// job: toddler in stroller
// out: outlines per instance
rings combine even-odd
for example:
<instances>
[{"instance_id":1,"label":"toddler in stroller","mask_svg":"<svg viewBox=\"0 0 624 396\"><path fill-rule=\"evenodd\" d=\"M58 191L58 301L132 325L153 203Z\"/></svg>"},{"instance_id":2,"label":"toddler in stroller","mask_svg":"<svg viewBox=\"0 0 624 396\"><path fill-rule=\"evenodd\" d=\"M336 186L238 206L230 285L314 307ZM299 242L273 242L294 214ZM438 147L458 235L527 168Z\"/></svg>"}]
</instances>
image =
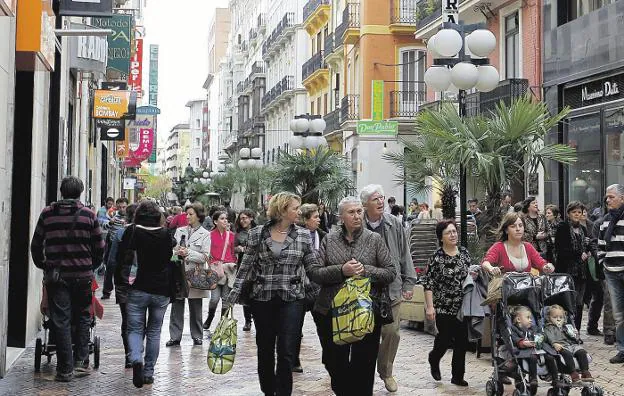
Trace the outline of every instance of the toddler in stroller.
<instances>
[{"instance_id":1,"label":"toddler in stroller","mask_svg":"<svg viewBox=\"0 0 624 396\"><path fill-rule=\"evenodd\" d=\"M582 381L589 382L595 381L589 371L589 366L588 355L585 349L579 344L579 335L577 330L572 323L567 323L567 314L563 307L556 304L548 307L547 317L547 321L544 332L546 342L552 346L562 357L565 362L566 369L570 371L571 378L574 383L578 383ZM576 367L575 357L581 372L580 377Z\"/></svg>"},{"instance_id":2,"label":"toddler in stroller","mask_svg":"<svg viewBox=\"0 0 624 396\"><path fill-rule=\"evenodd\" d=\"M528 367L529 379L529 390L532 395L536 394L538 386L538 362L542 357L545 362L548 372L553 380L552 387L557 387L558 370L554 357L555 352L546 345L543 344L544 336L541 332L534 319L533 314L530 308L525 306L515 306L510 309L513 318L513 322L510 333L513 344L517 349L514 353L517 359L526 361Z\"/></svg>"}]
</instances>

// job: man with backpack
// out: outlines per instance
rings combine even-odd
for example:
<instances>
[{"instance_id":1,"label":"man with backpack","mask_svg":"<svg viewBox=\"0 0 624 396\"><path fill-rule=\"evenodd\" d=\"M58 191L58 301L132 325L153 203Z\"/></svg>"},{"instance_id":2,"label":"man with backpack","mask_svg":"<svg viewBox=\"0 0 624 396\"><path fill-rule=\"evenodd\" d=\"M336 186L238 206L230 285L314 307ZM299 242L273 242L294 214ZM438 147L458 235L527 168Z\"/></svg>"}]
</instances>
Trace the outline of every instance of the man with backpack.
<instances>
[{"instance_id":1,"label":"man with backpack","mask_svg":"<svg viewBox=\"0 0 624 396\"><path fill-rule=\"evenodd\" d=\"M70 175L62 180L60 188L62 199L44 208L39 217L31 243L31 254L35 265L44 271L50 316L51 329L56 336L57 363L56 381L70 382L75 372L82 374L88 373L89 362L88 355L89 332L91 321L90 309L92 298L91 284L94 276L93 270L101 264L104 245L101 229L95 213L86 207L79 199L84 189L83 181ZM75 326L74 339L72 339L72 325ZM75 343L75 351L71 350Z\"/></svg>"}]
</instances>

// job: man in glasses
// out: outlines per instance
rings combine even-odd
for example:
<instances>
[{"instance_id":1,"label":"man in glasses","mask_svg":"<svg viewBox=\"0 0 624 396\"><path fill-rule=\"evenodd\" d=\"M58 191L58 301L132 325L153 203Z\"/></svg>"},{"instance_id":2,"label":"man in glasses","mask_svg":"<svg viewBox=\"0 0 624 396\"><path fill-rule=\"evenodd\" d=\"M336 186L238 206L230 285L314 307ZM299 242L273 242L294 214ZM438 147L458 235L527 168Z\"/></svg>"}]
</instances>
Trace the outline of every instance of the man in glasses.
<instances>
[{"instance_id":1,"label":"man in glasses","mask_svg":"<svg viewBox=\"0 0 624 396\"><path fill-rule=\"evenodd\" d=\"M372 184L363 188L360 193L360 197L365 213L365 225L368 229L381 235L390 251L397 275L393 283L389 285L389 294L392 306L393 322L382 327L381 334L381 341L377 363L377 370L385 385L386 389L390 392L396 392L399 386L393 376L393 365L397 352L400 339L400 306L402 299L411 299L416 278L414 267L410 253L408 240L401 223L395 216L385 213L384 206L384 192L382 186ZM387 201L395 203L395 199L392 197Z\"/></svg>"}]
</instances>

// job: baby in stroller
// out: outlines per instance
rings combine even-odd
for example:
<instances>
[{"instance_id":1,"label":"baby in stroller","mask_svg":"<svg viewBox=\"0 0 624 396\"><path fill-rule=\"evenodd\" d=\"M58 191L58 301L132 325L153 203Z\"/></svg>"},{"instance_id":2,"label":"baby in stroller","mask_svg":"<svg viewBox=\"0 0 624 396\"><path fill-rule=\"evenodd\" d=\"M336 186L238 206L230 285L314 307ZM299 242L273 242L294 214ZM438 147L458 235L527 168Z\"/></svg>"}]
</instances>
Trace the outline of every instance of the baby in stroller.
<instances>
[{"instance_id":1,"label":"baby in stroller","mask_svg":"<svg viewBox=\"0 0 624 396\"><path fill-rule=\"evenodd\" d=\"M574 383L578 383L582 381L589 382L595 381L589 371L589 366L588 355L585 349L580 345L578 332L574 325L567 322L567 313L563 307L557 304L548 307L547 317L547 321L544 332L545 342L552 346L563 358L565 362L565 366L570 372L571 379ZM576 370L575 358L576 358L581 374Z\"/></svg>"},{"instance_id":2,"label":"baby in stroller","mask_svg":"<svg viewBox=\"0 0 624 396\"><path fill-rule=\"evenodd\" d=\"M558 371L556 362L553 356L557 353L548 345L543 343L544 336L534 320L532 311L529 307L520 305L520 306L509 307L513 318L512 326L510 330L512 342L517 349L516 354L517 359L526 361L528 366L529 378L529 390L532 395L536 394L538 386L538 359L543 356L548 372L552 379L552 384L554 388L558 387Z\"/></svg>"}]
</instances>

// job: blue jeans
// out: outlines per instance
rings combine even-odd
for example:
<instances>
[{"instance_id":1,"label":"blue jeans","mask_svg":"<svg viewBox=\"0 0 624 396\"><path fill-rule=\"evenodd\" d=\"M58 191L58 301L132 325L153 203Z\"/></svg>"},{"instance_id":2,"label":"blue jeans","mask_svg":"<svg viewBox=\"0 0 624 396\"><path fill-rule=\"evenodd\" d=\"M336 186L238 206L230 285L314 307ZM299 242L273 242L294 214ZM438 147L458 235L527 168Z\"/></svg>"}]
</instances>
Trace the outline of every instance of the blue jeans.
<instances>
[{"instance_id":1,"label":"blue jeans","mask_svg":"<svg viewBox=\"0 0 624 396\"><path fill-rule=\"evenodd\" d=\"M127 309L127 326L129 353L130 361L134 363L143 361L143 339L146 338L144 369L144 376L153 376L154 367L158 358L160 345L160 337L164 314L170 301L170 297L147 293L139 290L131 289L128 294ZM146 327L146 316L149 311L149 315Z\"/></svg>"},{"instance_id":2,"label":"blue jeans","mask_svg":"<svg viewBox=\"0 0 624 396\"><path fill-rule=\"evenodd\" d=\"M292 369L296 356L294 356L296 345L300 340L301 334L301 324L303 309L303 300L286 302L277 296L268 302L259 301L252 301L251 306L253 318L255 322L258 360L258 372L261 390L266 395L288 396L292 394ZM277 348L277 365L275 360Z\"/></svg>"},{"instance_id":3,"label":"blue jeans","mask_svg":"<svg viewBox=\"0 0 624 396\"><path fill-rule=\"evenodd\" d=\"M57 361L57 373L64 374L72 374L75 364L83 366L88 364L89 354L88 346L90 333L91 317L89 310L92 301L91 278L83 278L79 279L68 279L53 283L51 282L46 285L48 295L49 313L51 324L51 329L56 341ZM75 329L72 335L72 325ZM72 342L75 347L72 351Z\"/></svg>"},{"instance_id":4,"label":"blue jeans","mask_svg":"<svg viewBox=\"0 0 624 396\"><path fill-rule=\"evenodd\" d=\"M620 272L612 272L605 269L604 272L608 287L612 304L613 315L614 317L616 329L616 342L618 351L624 354L624 271Z\"/></svg>"}]
</instances>

